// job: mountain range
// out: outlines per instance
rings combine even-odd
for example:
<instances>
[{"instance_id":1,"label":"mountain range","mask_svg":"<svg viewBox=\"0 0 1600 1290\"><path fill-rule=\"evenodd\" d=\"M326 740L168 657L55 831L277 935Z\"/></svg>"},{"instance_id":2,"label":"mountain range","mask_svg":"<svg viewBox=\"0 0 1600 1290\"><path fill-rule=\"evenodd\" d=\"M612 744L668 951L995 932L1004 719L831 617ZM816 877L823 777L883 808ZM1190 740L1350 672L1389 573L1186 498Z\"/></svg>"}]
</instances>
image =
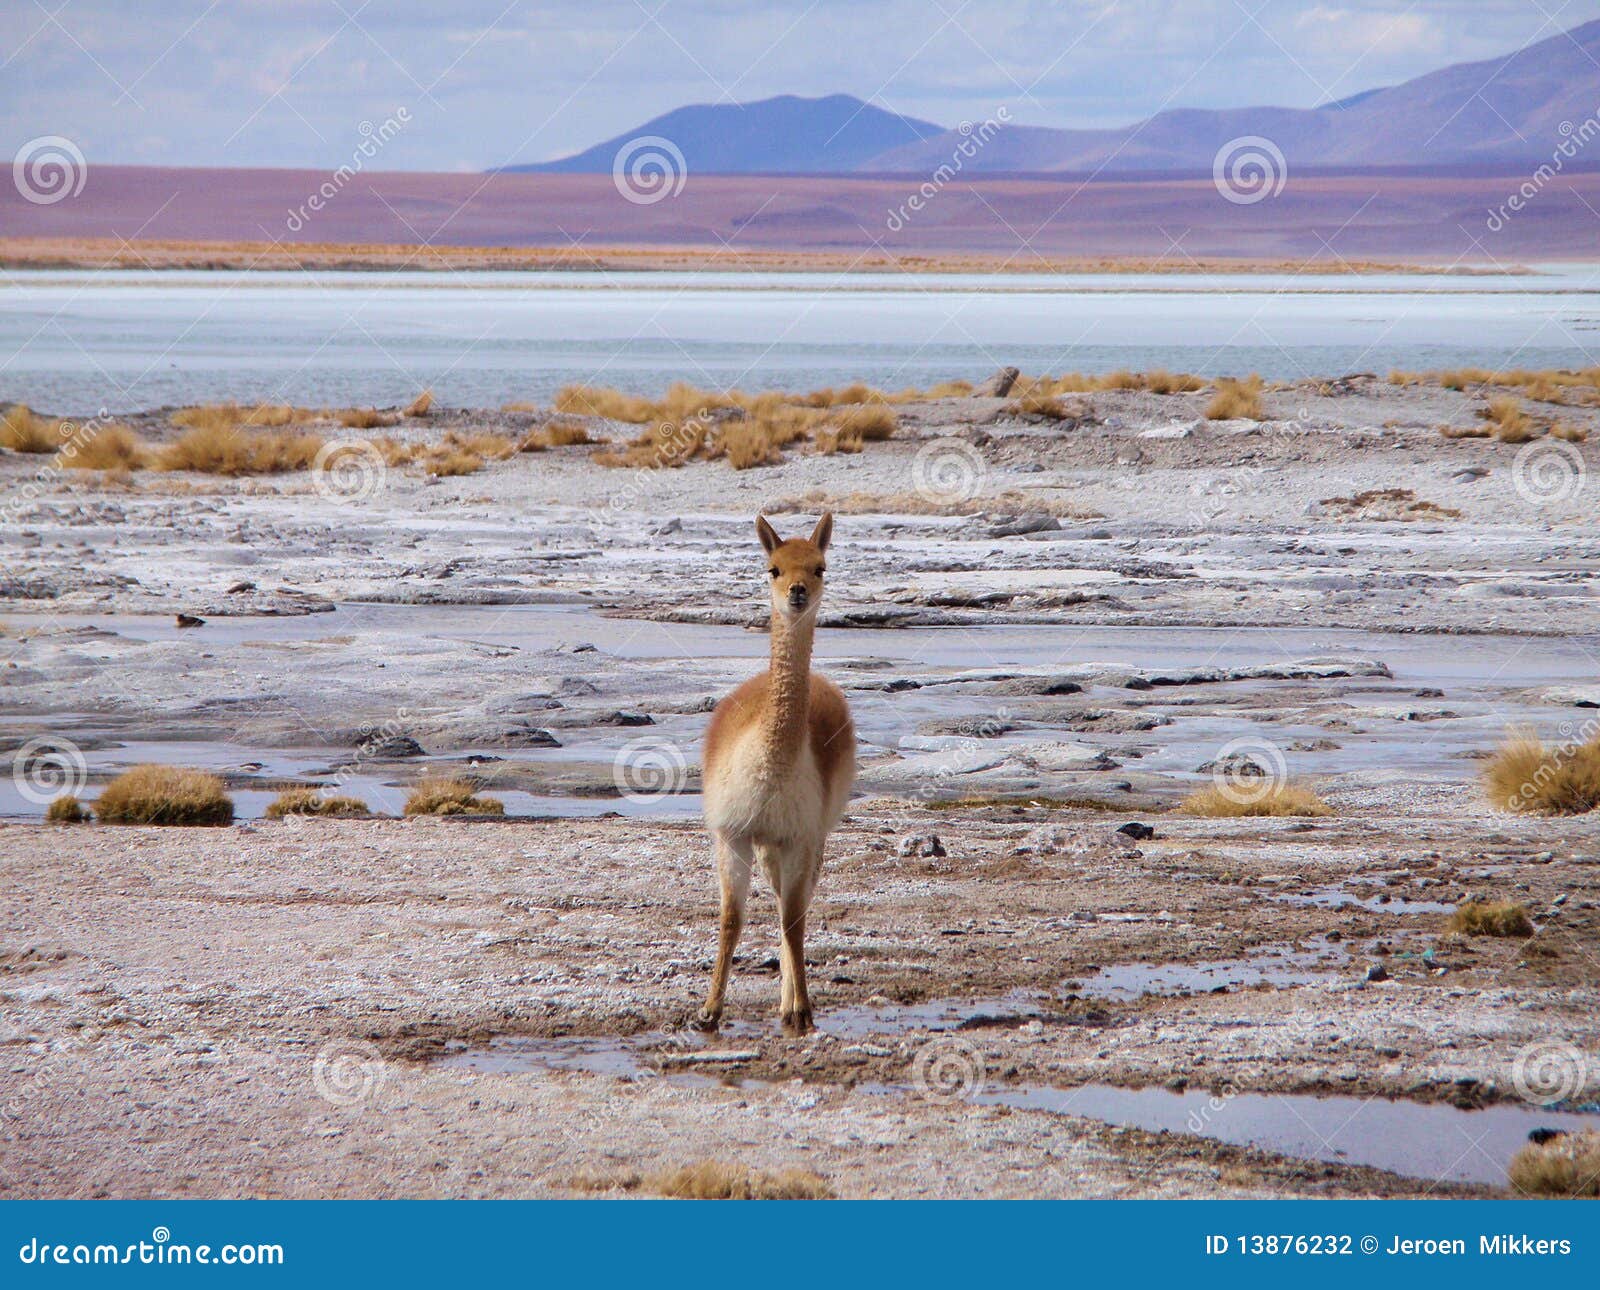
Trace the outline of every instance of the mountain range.
<instances>
[{"instance_id":1,"label":"mountain range","mask_svg":"<svg viewBox=\"0 0 1600 1290\"><path fill-rule=\"evenodd\" d=\"M644 135L671 141L691 174L925 174L951 161L959 148L965 175L1209 170L1223 145L1251 135L1270 140L1291 167L1450 166L1543 162L1567 139L1600 108L1600 19L1500 57L1446 67L1395 86L1369 90L1314 108L1173 109L1125 127L1089 130L1003 124L993 131L952 128L894 113L844 94L811 99L787 95L744 104L695 105L677 109L566 159L506 168L518 172L610 173L620 150Z\"/></svg>"}]
</instances>

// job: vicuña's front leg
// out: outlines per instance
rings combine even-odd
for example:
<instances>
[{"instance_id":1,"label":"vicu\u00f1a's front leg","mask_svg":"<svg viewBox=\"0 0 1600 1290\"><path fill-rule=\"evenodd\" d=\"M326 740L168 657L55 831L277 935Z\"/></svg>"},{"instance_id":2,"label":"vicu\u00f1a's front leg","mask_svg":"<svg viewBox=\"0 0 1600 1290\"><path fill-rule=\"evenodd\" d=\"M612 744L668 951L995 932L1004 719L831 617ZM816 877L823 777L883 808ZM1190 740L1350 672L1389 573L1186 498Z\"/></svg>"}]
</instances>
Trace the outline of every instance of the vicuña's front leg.
<instances>
[{"instance_id":1,"label":"vicu\u00f1a's front leg","mask_svg":"<svg viewBox=\"0 0 1600 1290\"><path fill-rule=\"evenodd\" d=\"M720 1022L734 954L743 929L751 876L752 853L749 845L731 841L720 834L715 839L721 898L718 953L707 1000L696 1021L700 1029L715 1030Z\"/></svg>"},{"instance_id":2,"label":"vicu\u00f1a's front leg","mask_svg":"<svg viewBox=\"0 0 1600 1290\"><path fill-rule=\"evenodd\" d=\"M780 897L780 918L782 926L782 943L780 960L782 971L781 1018L786 1034L803 1035L812 1028L813 1016L806 979L804 948L806 918L811 886L803 876L785 888Z\"/></svg>"}]
</instances>

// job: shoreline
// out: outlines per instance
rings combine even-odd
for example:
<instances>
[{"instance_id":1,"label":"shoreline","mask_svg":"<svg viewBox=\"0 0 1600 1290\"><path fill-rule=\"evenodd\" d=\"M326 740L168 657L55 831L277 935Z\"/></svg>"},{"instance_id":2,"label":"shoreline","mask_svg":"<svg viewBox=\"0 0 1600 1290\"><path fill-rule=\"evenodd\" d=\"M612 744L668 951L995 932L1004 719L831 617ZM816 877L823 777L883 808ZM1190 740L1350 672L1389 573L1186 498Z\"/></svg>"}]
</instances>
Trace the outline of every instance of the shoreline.
<instances>
[{"instance_id":1,"label":"shoreline","mask_svg":"<svg viewBox=\"0 0 1600 1290\"><path fill-rule=\"evenodd\" d=\"M727 251L692 246L662 247L620 244L581 248L493 246L425 246L394 243L277 243L273 242L0 237L0 269L248 271L315 270L365 272L491 271L562 272L842 273L999 274L1019 278L1067 274L1116 276L1146 274L1193 277L1283 273L1360 277L1382 275L1475 277L1534 276L1539 271L1533 265L1466 265L1453 260L1430 264L1424 260L1270 259L1241 257L1033 256L1020 263L1015 256L976 253L872 254L766 249Z\"/></svg>"}]
</instances>

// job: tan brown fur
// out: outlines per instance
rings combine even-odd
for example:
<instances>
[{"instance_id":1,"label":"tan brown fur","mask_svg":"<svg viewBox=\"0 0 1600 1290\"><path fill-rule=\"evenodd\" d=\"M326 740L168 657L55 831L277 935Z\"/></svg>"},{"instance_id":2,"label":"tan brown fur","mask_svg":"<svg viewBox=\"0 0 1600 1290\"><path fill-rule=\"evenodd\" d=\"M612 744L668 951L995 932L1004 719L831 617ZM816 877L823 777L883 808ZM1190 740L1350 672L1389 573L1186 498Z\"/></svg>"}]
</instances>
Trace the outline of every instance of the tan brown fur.
<instances>
[{"instance_id":1,"label":"tan brown fur","mask_svg":"<svg viewBox=\"0 0 1600 1290\"><path fill-rule=\"evenodd\" d=\"M811 1027L812 1013L804 967L804 924L821 867L824 842L847 803L855 772L855 733L845 695L831 682L810 670L814 631L822 591L833 516L825 513L809 539L781 540L763 516L756 523L766 557L771 600L771 662L767 671L745 682L718 704L708 727L702 763L706 821L715 839L721 894L721 918L717 961L700 1024L713 1029L720 1020L732 959L743 925L752 866L759 859L778 897L781 928L782 1020L790 1033L802 1033Z\"/></svg>"}]
</instances>

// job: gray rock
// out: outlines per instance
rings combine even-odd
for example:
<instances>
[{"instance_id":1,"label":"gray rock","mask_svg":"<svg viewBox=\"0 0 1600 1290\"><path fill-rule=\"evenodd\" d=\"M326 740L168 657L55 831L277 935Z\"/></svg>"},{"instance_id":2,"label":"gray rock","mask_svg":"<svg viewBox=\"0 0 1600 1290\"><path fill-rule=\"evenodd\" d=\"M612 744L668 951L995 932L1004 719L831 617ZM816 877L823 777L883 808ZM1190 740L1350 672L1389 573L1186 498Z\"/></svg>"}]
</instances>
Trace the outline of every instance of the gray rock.
<instances>
[{"instance_id":1,"label":"gray rock","mask_svg":"<svg viewBox=\"0 0 1600 1290\"><path fill-rule=\"evenodd\" d=\"M898 854L903 857L942 857L948 854L938 835L931 834L912 835L902 838L897 848Z\"/></svg>"},{"instance_id":2,"label":"gray rock","mask_svg":"<svg viewBox=\"0 0 1600 1290\"><path fill-rule=\"evenodd\" d=\"M1017 536L1057 530L1062 526L1056 517L1041 513L1028 513L1014 517L1004 517L989 527L988 534L992 537Z\"/></svg>"},{"instance_id":3,"label":"gray rock","mask_svg":"<svg viewBox=\"0 0 1600 1290\"><path fill-rule=\"evenodd\" d=\"M986 381L975 387L972 392L972 397L995 397L1002 398L1008 395L1020 374L1019 368L1008 366L1001 369Z\"/></svg>"}]
</instances>

